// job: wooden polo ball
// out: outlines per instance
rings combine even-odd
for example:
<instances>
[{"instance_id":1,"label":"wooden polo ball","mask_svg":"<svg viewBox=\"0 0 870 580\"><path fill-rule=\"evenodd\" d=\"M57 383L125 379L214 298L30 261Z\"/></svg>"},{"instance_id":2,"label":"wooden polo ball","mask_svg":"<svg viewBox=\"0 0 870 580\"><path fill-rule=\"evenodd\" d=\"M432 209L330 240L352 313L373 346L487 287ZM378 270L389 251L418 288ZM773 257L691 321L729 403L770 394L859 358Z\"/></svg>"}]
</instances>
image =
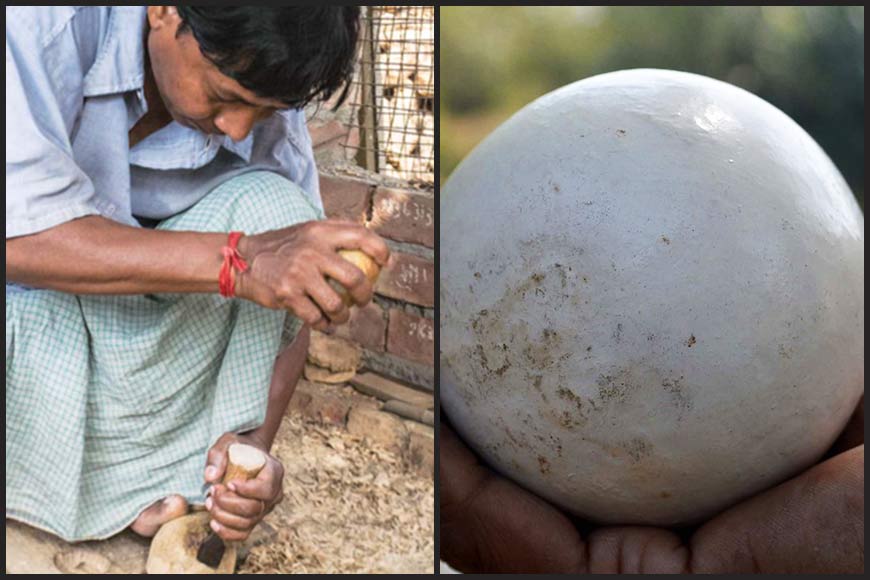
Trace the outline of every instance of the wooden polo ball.
<instances>
[{"instance_id":1,"label":"wooden polo ball","mask_svg":"<svg viewBox=\"0 0 870 580\"><path fill-rule=\"evenodd\" d=\"M864 391L864 219L848 186L823 150L792 119L761 99L732 85L692 74L660 70L626 70L582 80L537 99L492 133L452 174L441 195L441 401L457 432L495 469L566 510L597 522L671 525L698 522L748 496L791 477L816 462L837 437Z\"/></svg>"},{"instance_id":2,"label":"wooden polo ball","mask_svg":"<svg viewBox=\"0 0 870 580\"><path fill-rule=\"evenodd\" d=\"M197 551L202 542L206 539L211 531L209 526L210 514L205 511L199 511L172 520L161 527L151 543L145 571L149 574L233 574L237 559L237 548L231 543L227 546L219 565L214 569L196 560Z\"/></svg>"},{"instance_id":3,"label":"wooden polo ball","mask_svg":"<svg viewBox=\"0 0 870 580\"><path fill-rule=\"evenodd\" d=\"M338 252L341 257L361 270L371 284L375 285L380 273L380 266L369 256L365 253L359 250L339 250ZM353 304L353 299L348 291L336 282L331 281L333 288L337 291L346 307L351 307Z\"/></svg>"}]
</instances>

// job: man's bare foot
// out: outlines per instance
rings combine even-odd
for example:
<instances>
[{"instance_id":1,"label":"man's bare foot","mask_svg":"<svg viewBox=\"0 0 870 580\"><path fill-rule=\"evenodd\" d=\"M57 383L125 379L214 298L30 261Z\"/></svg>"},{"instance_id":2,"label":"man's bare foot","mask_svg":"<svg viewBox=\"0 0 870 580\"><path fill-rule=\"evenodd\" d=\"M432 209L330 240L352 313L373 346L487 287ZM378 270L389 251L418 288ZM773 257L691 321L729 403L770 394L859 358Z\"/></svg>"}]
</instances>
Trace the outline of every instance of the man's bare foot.
<instances>
[{"instance_id":1,"label":"man's bare foot","mask_svg":"<svg viewBox=\"0 0 870 580\"><path fill-rule=\"evenodd\" d=\"M159 502L156 502L144 510L138 517L130 527L135 533L145 537L153 537L162 525L171 520L186 514L188 510L188 505L186 499L179 495L172 495Z\"/></svg>"}]
</instances>

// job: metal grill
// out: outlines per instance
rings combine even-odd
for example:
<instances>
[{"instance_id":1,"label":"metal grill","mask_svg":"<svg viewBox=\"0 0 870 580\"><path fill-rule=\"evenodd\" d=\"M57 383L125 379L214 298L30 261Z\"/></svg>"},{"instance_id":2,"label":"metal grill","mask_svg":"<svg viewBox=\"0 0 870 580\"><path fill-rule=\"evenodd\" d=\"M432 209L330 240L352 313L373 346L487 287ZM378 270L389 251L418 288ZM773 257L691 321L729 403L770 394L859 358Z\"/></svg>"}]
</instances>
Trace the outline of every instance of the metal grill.
<instances>
[{"instance_id":1,"label":"metal grill","mask_svg":"<svg viewBox=\"0 0 870 580\"><path fill-rule=\"evenodd\" d=\"M434 183L434 76L434 6L377 6L368 8L364 16L360 67L351 93L359 113L351 122L359 131L359 144L343 143L346 147L354 149L357 163L368 170L403 180Z\"/></svg>"}]
</instances>

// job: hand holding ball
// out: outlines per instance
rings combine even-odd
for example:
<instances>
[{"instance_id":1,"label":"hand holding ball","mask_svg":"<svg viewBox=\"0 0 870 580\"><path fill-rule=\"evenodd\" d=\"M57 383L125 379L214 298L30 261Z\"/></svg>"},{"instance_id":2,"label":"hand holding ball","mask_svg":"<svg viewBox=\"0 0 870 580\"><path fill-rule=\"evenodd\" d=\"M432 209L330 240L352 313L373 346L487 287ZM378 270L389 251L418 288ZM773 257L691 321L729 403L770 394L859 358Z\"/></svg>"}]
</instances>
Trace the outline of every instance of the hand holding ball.
<instances>
[{"instance_id":1,"label":"hand holding ball","mask_svg":"<svg viewBox=\"0 0 870 580\"><path fill-rule=\"evenodd\" d=\"M373 286L376 284L380 271L380 267L372 258L362 251L356 250L339 250L339 255L344 259L351 263L361 270ZM353 305L353 299L345 288L338 284L331 281L334 289L338 292L345 306L350 307Z\"/></svg>"},{"instance_id":2,"label":"hand holding ball","mask_svg":"<svg viewBox=\"0 0 870 580\"><path fill-rule=\"evenodd\" d=\"M673 71L629 70L589 78L554 91L524 108L481 143L452 174L441 195L440 249L441 402L457 431L492 467L560 507L600 523L670 525L698 522L746 497L785 480L817 462L843 428L864 390L864 220L855 198L831 161L807 133L778 109L742 89L706 77Z\"/></svg>"}]
</instances>

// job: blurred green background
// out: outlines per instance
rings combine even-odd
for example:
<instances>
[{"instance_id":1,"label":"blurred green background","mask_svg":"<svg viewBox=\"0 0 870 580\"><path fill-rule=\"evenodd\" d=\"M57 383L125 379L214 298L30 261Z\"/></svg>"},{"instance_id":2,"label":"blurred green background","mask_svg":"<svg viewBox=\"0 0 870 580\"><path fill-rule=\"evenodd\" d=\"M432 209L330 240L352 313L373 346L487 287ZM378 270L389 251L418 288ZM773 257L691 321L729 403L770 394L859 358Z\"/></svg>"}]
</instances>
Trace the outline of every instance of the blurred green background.
<instances>
[{"instance_id":1,"label":"blurred green background","mask_svg":"<svg viewBox=\"0 0 870 580\"><path fill-rule=\"evenodd\" d=\"M440 177L442 182L469 151L507 117L535 98L558 87L589 76L620 69L650 67L683 70L725 80L757 94L789 114L815 138L845 175L863 208L864 172L864 7L606 7L584 6L580 7L441 7L440 12Z\"/></svg>"}]
</instances>

